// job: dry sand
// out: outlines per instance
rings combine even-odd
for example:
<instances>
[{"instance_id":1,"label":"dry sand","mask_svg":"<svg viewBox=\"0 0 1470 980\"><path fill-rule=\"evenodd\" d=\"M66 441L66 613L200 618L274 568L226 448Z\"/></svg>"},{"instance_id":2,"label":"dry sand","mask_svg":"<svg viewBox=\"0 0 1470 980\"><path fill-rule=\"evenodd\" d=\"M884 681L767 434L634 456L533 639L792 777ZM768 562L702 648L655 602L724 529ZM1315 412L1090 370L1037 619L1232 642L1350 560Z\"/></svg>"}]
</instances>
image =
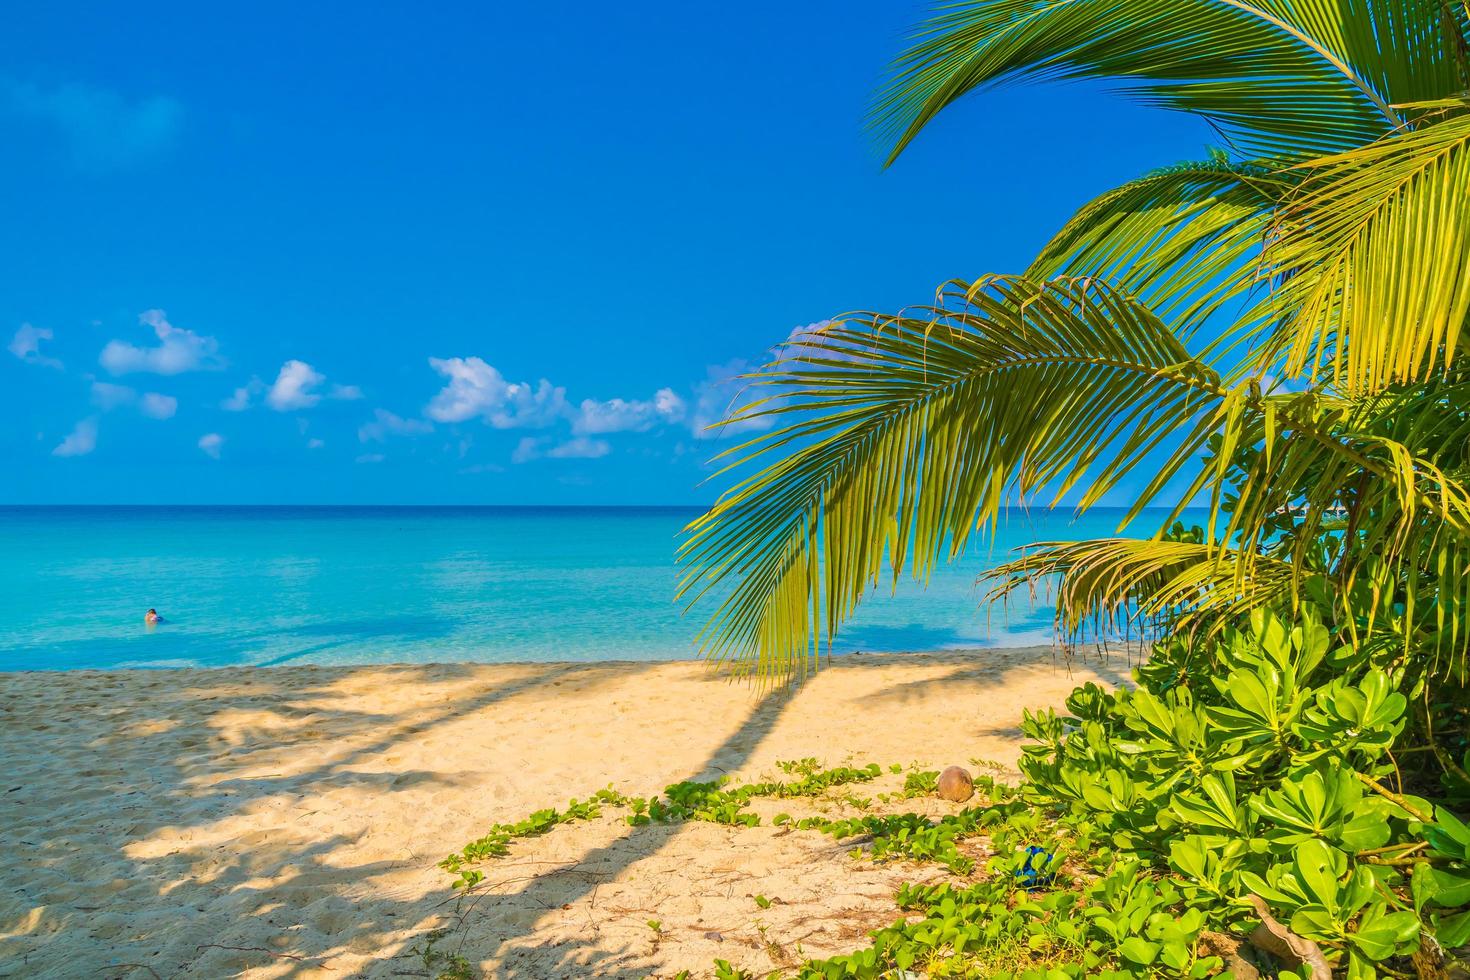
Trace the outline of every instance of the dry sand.
<instances>
[{"instance_id":1,"label":"dry sand","mask_svg":"<svg viewBox=\"0 0 1470 980\"><path fill-rule=\"evenodd\" d=\"M682 778L777 776L777 760L814 756L828 765L914 763L933 768L976 759L1015 764L1021 708L1059 705L1075 683L1117 683L1128 671L1120 655L1060 665L1052 649L843 658L794 696L758 693L690 663L390 666L0 674L0 977L428 977L420 950L431 929L452 928L434 947L465 955L491 977L669 977L683 967L705 977L715 956L760 971L858 947L865 931L894 919L893 891L903 882L943 876L932 868L854 861L841 846L816 832L690 824L631 828L615 813L516 844L511 855L484 866L487 885L461 900L436 862L498 821L511 821L611 783L628 794L649 795ZM790 812L857 813L834 797ZM943 812L955 805L918 799L888 807ZM864 798L897 788L903 777L858 788Z\"/></svg>"}]
</instances>

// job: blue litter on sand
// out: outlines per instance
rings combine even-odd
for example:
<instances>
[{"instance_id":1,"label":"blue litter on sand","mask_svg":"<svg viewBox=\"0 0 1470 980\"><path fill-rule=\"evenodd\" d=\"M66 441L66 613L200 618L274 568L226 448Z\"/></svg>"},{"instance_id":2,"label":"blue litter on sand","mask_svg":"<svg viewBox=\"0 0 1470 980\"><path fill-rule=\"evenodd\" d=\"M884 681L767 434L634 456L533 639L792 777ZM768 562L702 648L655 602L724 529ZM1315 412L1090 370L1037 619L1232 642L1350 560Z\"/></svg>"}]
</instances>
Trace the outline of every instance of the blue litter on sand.
<instances>
[{"instance_id":1,"label":"blue litter on sand","mask_svg":"<svg viewBox=\"0 0 1470 980\"><path fill-rule=\"evenodd\" d=\"M1031 889L1044 887L1051 884L1055 878L1055 873L1045 871L1054 856L1041 847L1033 845L1026 848L1026 859L1021 869L1015 872L1015 877L1022 888Z\"/></svg>"}]
</instances>

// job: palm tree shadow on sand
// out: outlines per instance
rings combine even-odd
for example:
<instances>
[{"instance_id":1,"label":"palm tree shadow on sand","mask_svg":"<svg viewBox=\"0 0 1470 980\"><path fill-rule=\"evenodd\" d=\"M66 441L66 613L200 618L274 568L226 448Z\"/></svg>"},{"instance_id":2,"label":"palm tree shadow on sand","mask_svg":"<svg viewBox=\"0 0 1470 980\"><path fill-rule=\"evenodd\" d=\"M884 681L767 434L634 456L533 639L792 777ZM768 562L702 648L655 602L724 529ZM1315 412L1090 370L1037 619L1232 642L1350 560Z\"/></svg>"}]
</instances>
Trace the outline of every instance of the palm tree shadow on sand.
<instances>
[{"instance_id":1,"label":"palm tree shadow on sand","mask_svg":"<svg viewBox=\"0 0 1470 980\"><path fill-rule=\"evenodd\" d=\"M486 886L462 897L435 863L495 820L514 820L614 779L645 780L619 787L642 796L680 778L707 779L772 759L771 736L793 710L884 711L891 692L894 712L974 696L1018 669L1050 662L1043 650L1027 660L984 651L981 663L967 654L836 658L850 681L820 696L821 685L758 694L717 676L677 673L662 695L648 690L650 664L470 665L77 673L51 684L41 675L0 675L8 697L0 701L1 847L13 856L0 897L0 976L107 978L337 975L342 969L372 977L424 975L422 952L431 930L454 927L436 948L493 966L488 976L641 978L659 966L640 910L696 922L665 903L703 903L713 894L711 870L727 864L737 885L759 872L740 857L772 842L767 830L730 830L705 823L629 828L616 816L558 829L538 843L485 866ZM666 731L680 742L645 766L642 748L620 749L633 734ZM606 720L604 725L572 724L563 749L537 749L535 742L567 721L569 712ZM826 861L822 840L791 839L793 860ZM697 970L708 960L670 944L662 957ZM803 740L778 747L788 756L823 753L824 747ZM824 938L833 950L862 944L858 931ZM892 890L874 876L865 883L885 910ZM809 907L821 928L833 915L820 897ZM724 947L731 958L746 956L743 936ZM495 784L508 780L517 788L501 802ZM512 723L521 741L500 737ZM377 697L353 700L369 684ZM902 665L893 676L869 671Z\"/></svg>"},{"instance_id":2,"label":"palm tree shadow on sand","mask_svg":"<svg viewBox=\"0 0 1470 980\"><path fill-rule=\"evenodd\" d=\"M594 897L599 885L663 851L683 830L679 825L653 825L634 827L609 844L586 851L572 866L530 876L518 890L465 896L455 908L456 928L449 946L472 962L494 958L496 951L534 934L547 918L588 896ZM594 976L614 980L643 980L652 968L645 951L629 945L610 947L599 939L597 924L592 921L592 939L563 942L554 958L546 955L545 948L513 948L496 962L495 977L546 980L552 977ZM748 762L793 702L796 693L780 687L763 693L741 725L711 752L702 769L689 778L710 779L738 769ZM528 907L544 914L511 917L502 913L506 906Z\"/></svg>"},{"instance_id":3,"label":"palm tree shadow on sand","mask_svg":"<svg viewBox=\"0 0 1470 980\"><path fill-rule=\"evenodd\" d=\"M291 824L309 817L299 803L334 793L360 800L453 783L444 772L381 766L383 754L465 716L559 682L568 672L537 666L496 684L475 683L473 665L380 668L407 686L459 683L454 696L435 706L382 714L343 707L336 680L352 672L307 668L236 671L89 673L84 691L63 696L46 686L5 681L7 698L0 713L0 766L7 817L0 821L0 847L22 856L0 906L0 977L123 977L228 976L269 966L272 976L317 975L342 948L381 950L384 935L436 921L420 896L387 896L371 886L375 877L433 861L411 858L353 860L370 827L344 828L341 833L293 832ZM310 762L246 777L214 778L204 762L219 755L273 770L272 761L305 758ZM642 668L622 664L577 666L573 673L591 687ZM259 916L277 932L270 946L232 936L234 926ZM238 832L233 819L272 809L282 812L272 831ZM54 736L69 726L102 733L87 743L58 742ZM144 710L130 710L120 685L142 684ZM311 948L311 934L329 941L326 948ZM56 779L57 770L70 770L75 779ZM234 719L248 707L252 723Z\"/></svg>"}]
</instances>

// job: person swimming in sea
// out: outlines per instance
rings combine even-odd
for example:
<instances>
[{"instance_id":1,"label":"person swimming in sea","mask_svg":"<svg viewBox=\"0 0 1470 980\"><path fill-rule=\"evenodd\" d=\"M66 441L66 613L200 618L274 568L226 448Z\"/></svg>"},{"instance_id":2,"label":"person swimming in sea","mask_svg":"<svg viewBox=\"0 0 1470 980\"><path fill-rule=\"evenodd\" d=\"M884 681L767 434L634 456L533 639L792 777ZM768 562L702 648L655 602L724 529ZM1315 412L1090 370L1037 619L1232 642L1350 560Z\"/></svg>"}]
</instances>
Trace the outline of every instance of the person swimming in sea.
<instances>
[{"instance_id":1,"label":"person swimming in sea","mask_svg":"<svg viewBox=\"0 0 1470 980\"><path fill-rule=\"evenodd\" d=\"M152 626L163 622L162 617L158 614L154 608L149 608L145 615L145 624Z\"/></svg>"}]
</instances>

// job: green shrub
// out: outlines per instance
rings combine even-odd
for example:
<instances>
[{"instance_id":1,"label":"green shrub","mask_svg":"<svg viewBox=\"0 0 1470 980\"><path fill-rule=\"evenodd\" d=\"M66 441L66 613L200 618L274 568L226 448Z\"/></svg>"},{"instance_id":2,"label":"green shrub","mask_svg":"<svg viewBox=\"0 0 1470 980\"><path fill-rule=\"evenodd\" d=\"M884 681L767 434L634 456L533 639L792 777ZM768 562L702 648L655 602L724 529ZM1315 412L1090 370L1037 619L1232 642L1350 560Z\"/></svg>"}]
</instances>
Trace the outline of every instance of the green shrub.
<instances>
[{"instance_id":1,"label":"green shrub","mask_svg":"<svg viewBox=\"0 0 1470 980\"><path fill-rule=\"evenodd\" d=\"M1256 894L1293 933L1317 943L1337 971L1350 978L1413 974L1409 958L1423 947L1453 949L1470 940L1470 829L1442 804L1388 788L1399 776L1392 749L1405 734L1407 704L1425 693L1389 655L1340 642L1308 607L1294 623L1265 610L1208 643L1192 647L1175 638L1158 645L1150 662L1135 672L1138 688L1108 692L1090 683L1072 692L1066 712L1027 713L1019 798L931 822L912 815L809 824L839 836L874 833L873 857L901 855L939 862L962 874L974 866L954 849L955 839L984 832L993 856L974 886L903 889L897 903L919 915L876 932L870 948L803 966L800 978L875 978L913 969L932 976L1099 977L1203 977L1224 969L1220 959L1200 954L1200 937L1205 930L1242 934L1259 920L1249 898ZM1026 843L1040 840L1058 874L1048 889L1027 890L1018 875Z\"/></svg>"}]
</instances>

